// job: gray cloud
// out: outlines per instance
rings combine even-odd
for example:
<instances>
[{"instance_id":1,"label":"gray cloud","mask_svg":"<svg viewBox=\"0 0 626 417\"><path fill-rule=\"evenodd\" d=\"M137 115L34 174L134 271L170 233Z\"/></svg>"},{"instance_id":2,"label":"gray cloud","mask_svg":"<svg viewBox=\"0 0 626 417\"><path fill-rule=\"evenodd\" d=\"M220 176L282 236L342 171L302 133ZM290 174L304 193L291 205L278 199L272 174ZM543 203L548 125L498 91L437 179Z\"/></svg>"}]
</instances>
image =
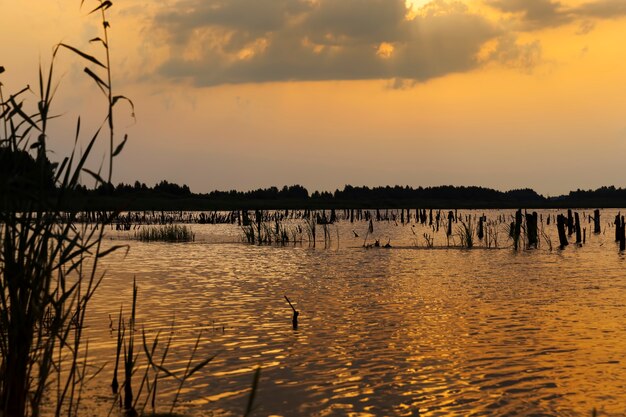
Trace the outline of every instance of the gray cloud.
<instances>
[{"instance_id":1,"label":"gray cloud","mask_svg":"<svg viewBox=\"0 0 626 417\"><path fill-rule=\"evenodd\" d=\"M196 85L210 85L297 80L326 80L389 79L422 81L452 73L468 71L480 65L476 57L484 43L500 35L500 29L480 15L470 13L461 3L435 0L412 20L406 18L408 12L404 0L257 0L253 2L246 0L186 0L170 11L162 11L155 20L167 37L166 42L171 45L169 57L160 70L166 77L191 79Z\"/></svg>"},{"instance_id":2,"label":"gray cloud","mask_svg":"<svg viewBox=\"0 0 626 417\"><path fill-rule=\"evenodd\" d=\"M599 0L588 2L576 7L568 7L556 0L485 0L488 5L501 12L519 14L524 28L528 30L556 27L576 21L582 21L581 25L580 34L588 33L593 27L593 23L588 19L605 19L618 18L626 16L626 2L622 0Z\"/></svg>"},{"instance_id":3,"label":"gray cloud","mask_svg":"<svg viewBox=\"0 0 626 417\"><path fill-rule=\"evenodd\" d=\"M312 10L306 21L306 26L308 34L314 42L324 43L324 34L331 34L336 38L347 38L359 42L391 42L401 40L407 40L409 26L405 20L407 10L403 0L324 0L319 2L317 7Z\"/></svg>"},{"instance_id":4,"label":"gray cloud","mask_svg":"<svg viewBox=\"0 0 626 417\"><path fill-rule=\"evenodd\" d=\"M580 36L586 35L593 31L594 30L596 25L593 21L589 20L585 20L581 22L580 23L578 29L576 32L577 35L582 35Z\"/></svg>"},{"instance_id":5,"label":"gray cloud","mask_svg":"<svg viewBox=\"0 0 626 417\"><path fill-rule=\"evenodd\" d=\"M171 10L162 12L156 16L156 24L165 25L182 39L190 36L194 29L211 26L228 27L244 30L254 33L261 33L280 29L290 16L305 11L311 7L310 3L302 1L286 0L215 0L209 1L181 0Z\"/></svg>"},{"instance_id":6,"label":"gray cloud","mask_svg":"<svg viewBox=\"0 0 626 417\"><path fill-rule=\"evenodd\" d=\"M605 19L618 18L626 16L626 2L623 0L602 0L584 4L576 9L577 14L584 17Z\"/></svg>"},{"instance_id":7,"label":"gray cloud","mask_svg":"<svg viewBox=\"0 0 626 417\"><path fill-rule=\"evenodd\" d=\"M520 44L516 38L512 35L501 36L498 42L497 46L491 54L490 58L499 62L509 67L518 69L524 72L531 72L542 60L542 48L539 41L535 41L523 44Z\"/></svg>"},{"instance_id":8,"label":"gray cloud","mask_svg":"<svg viewBox=\"0 0 626 417\"><path fill-rule=\"evenodd\" d=\"M488 4L492 7L502 12L509 13L518 13L522 15L523 22L530 27L535 28L540 28L561 25L570 21L572 17L567 9L559 2L552 0L488 0Z\"/></svg>"},{"instance_id":9,"label":"gray cloud","mask_svg":"<svg viewBox=\"0 0 626 417\"><path fill-rule=\"evenodd\" d=\"M379 79L394 80L390 85L400 88L452 73L471 71L488 61L494 61L528 72L541 61L541 46L538 41L520 45L514 33L576 22L580 25L578 33L583 34L593 29L595 20L626 15L626 3L621 0L596 0L574 8L565 6L556 0L485 0L493 9L518 16L523 25L514 27L506 22L495 23L484 16L471 12L461 1L435 0L423 7L415 17L407 18L409 11L404 0L179 0L174 6L160 10L154 21L168 50L167 57L159 68L160 74L171 79L189 80L199 86L282 81L349 80ZM480 51L488 41L495 41L496 49L485 57Z\"/></svg>"}]
</instances>

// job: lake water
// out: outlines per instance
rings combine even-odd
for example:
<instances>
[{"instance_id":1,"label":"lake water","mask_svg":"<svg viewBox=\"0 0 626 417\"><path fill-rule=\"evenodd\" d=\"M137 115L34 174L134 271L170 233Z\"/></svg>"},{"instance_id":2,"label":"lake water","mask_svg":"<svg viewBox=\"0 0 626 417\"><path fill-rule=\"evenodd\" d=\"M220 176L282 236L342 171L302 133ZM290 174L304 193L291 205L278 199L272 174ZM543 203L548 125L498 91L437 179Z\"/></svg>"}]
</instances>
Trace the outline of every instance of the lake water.
<instances>
[{"instance_id":1,"label":"lake water","mask_svg":"<svg viewBox=\"0 0 626 417\"><path fill-rule=\"evenodd\" d=\"M330 243L319 240L313 249L306 240L298 244L260 246L242 243L242 229L236 225L191 225L197 235L194 243L143 243L127 239L135 232L109 232L107 244L129 243L131 249L125 259L118 253L106 261L106 277L92 302L87 329L93 366L108 365L87 387L85 406L95 416L111 409L110 383L115 355L116 332L109 329L109 314L116 323L120 305L130 309L133 276L139 288L137 314L138 348L143 328L149 341L161 330L164 339L173 327L173 342L166 366L182 373L197 335L202 333L196 361L217 354L214 360L186 382L175 411L190 416L244 415L255 368L261 367L254 416L302 416L571 416L590 415L594 407L600 416L626 415L626 258L615 243L612 222L616 211L602 210L602 234L590 235L589 209L583 217L587 243L559 250L554 218L548 227L545 220L559 211L540 211L550 244L542 237L539 249L513 251L506 228L513 211L484 211L490 221L506 216L506 221L497 224L499 249L485 249L477 239L475 249L446 248L445 225L437 233L429 226L388 221L376 222L367 243L390 241L392 249L362 247L369 223L343 220L329 226ZM168 411L176 387L165 379L159 386L156 411ZM283 295L287 295L300 312L298 330L292 330L292 312ZM425 249L424 232L434 236L434 249ZM141 351L135 391L146 362ZM463 211L460 217L481 215L482 211ZM324 238L318 225L318 239ZM450 244L460 243L456 235Z\"/></svg>"}]
</instances>

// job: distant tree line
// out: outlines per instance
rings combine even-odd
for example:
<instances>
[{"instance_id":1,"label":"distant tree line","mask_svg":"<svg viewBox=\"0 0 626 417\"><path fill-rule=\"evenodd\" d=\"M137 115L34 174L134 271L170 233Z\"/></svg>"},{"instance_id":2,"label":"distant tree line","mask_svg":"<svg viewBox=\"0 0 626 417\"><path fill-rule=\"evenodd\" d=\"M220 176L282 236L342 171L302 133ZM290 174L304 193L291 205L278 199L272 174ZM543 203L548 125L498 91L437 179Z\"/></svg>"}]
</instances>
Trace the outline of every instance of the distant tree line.
<instances>
[{"instance_id":1,"label":"distant tree line","mask_svg":"<svg viewBox=\"0 0 626 417\"><path fill-rule=\"evenodd\" d=\"M102 184L92 191L83 186L80 191L84 193L94 192L99 195L113 195L120 196L136 194L159 194L180 197L188 197L193 195L190 189L187 185L180 185L163 180L153 187L149 187L144 183L137 181L132 185L123 183L119 183L116 187L110 184Z\"/></svg>"},{"instance_id":2,"label":"distant tree line","mask_svg":"<svg viewBox=\"0 0 626 417\"><path fill-rule=\"evenodd\" d=\"M431 187L387 186L374 187L345 185L342 190L310 192L301 185L262 188L248 191L214 191L202 194L193 193L187 184L180 185L163 180L151 187L138 181L133 184L102 184L92 190L81 184L75 190L77 200L86 199L90 201L90 207L111 207L115 201L135 201L134 207L146 207L140 203L149 201L152 208L163 205L163 209L173 206L170 201L190 201L189 208L229 207L243 207L252 208L256 205L264 207L364 207L468 207L626 207L626 189L607 186L592 190L577 190L558 197L544 197L530 188L502 191L476 186L457 186L447 185ZM45 175L46 192L50 195L55 195L54 174L56 166L39 155L35 158L26 151L13 150L0 144L0 194L5 208L11 197L11 189L29 189L33 183L42 183L41 178ZM187 207L184 203L175 207Z\"/></svg>"},{"instance_id":3,"label":"distant tree line","mask_svg":"<svg viewBox=\"0 0 626 417\"><path fill-rule=\"evenodd\" d=\"M164 180L151 187L137 181L133 185L121 183L114 187L109 185L102 185L91 191L83 187L82 192L87 193L94 192L100 195L122 196L132 194L155 194L174 197L184 197L221 200L246 201L255 200L299 200L304 201L311 200L334 201L389 201L430 199L443 200L458 200L500 202L507 201L545 202L546 198L540 195L531 189L522 189L503 192L487 188L474 186L453 186L449 185L432 187L386 186L373 187L345 185L342 190L337 189L333 192L325 191L315 191L311 193L301 185L284 186L280 188L275 186L247 191L214 191L204 194L194 194L186 184L180 185Z\"/></svg>"}]
</instances>

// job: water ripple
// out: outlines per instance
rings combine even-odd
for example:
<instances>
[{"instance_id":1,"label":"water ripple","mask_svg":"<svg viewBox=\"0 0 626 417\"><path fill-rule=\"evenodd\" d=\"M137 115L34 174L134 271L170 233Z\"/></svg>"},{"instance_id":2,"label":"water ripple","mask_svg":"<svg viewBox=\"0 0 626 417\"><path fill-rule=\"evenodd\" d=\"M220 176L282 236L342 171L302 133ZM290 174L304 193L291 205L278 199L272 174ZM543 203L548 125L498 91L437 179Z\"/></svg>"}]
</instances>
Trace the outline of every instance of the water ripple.
<instances>
[{"instance_id":1,"label":"water ripple","mask_svg":"<svg viewBox=\"0 0 626 417\"><path fill-rule=\"evenodd\" d=\"M173 342L167 366L182 373L198 334L202 333L197 359L218 354L206 369L195 374L181 394L180 412L191 416L243 414L255 368L262 366L257 402L257 415L366 416L393 415L420 416L587 416L595 406L605 415L622 415L626 409L626 349L626 290L625 261L614 249L610 234L591 237L586 246L562 251L462 250L412 250L411 226L377 225L379 233L405 249L365 250L351 232L367 228L365 223L339 223L340 244L325 250L303 246L263 247L238 244L239 232L235 226L196 225L198 241L190 244L133 243L127 259L112 258L107 261L108 274L92 304L88 333L94 364L108 364L88 392L87 406L95 410L109 408L108 386L112 373L116 333L109 330L109 314L115 318L122 303L129 310L134 275L139 287L137 328L151 340L159 332L164 340L173 328ZM287 294L301 314L298 331L291 329L291 310L282 296ZM170 403L176 386L164 383L159 396L163 409ZM493 218L501 212L487 212Z\"/></svg>"}]
</instances>

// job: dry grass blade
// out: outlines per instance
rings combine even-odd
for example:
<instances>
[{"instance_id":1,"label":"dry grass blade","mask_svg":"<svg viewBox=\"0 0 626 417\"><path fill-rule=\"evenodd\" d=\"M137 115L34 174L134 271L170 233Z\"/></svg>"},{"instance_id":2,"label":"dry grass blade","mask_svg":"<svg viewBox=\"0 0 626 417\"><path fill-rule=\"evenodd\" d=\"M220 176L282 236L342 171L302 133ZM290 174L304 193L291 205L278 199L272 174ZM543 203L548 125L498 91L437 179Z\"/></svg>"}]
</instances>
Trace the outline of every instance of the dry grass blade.
<instances>
[{"instance_id":1,"label":"dry grass blade","mask_svg":"<svg viewBox=\"0 0 626 417\"><path fill-rule=\"evenodd\" d=\"M28 123L31 127L40 131L42 130L33 119L29 116L22 110L23 104L22 102L18 103L15 100L15 96L11 96L9 99L13 109L13 114L17 114L22 118L24 122ZM12 114L9 114L9 117L12 117Z\"/></svg>"},{"instance_id":2,"label":"dry grass blade","mask_svg":"<svg viewBox=\"0 0 626 417\"><path fill-rule=\"evenodd\" d=\"M77 166L74 171L73 175L70 181L69 186L77 183L80 173L83 168L85 163L91 152L91 150L97 139L102 128L103 127L99 127L93 136L86 149Z\"/></svg>"},{"instance_id":3,"label":"dry grass blade","mask_svg":"<svg viewBox=\"0 0 626 417\"><path fill-rule=\"evenodd\" d=\"M125 249L125 255L127 255L130 249L130 245L115 245L110 248L103 251L96 256L100 257L104 257L116 251L121 249Z\"/></svg>"},{"instance_id":4,"label":"dry grass blade","mask_svg":"<svg viewBox=\"0 0 626 417\"><path fill-rule=\"evenodd\" d=\"M102 178L100 174L92 171L90 169L84 168L83 167L83 171L87 173L92 177L95 179L97 184L106 184L106 181Z\"/></svg>"},{"instance_id":5,"label":"dry grass blade","mask_svg":"<svg viewBox=\"0 0 626 417\"><path fill-rule=\"evenodd\" d=\"M90 43L99 42L106 48L108 48L108 46L105 41L101 38L100 37L96 37L89 40Z\"/></svg>"},{"instance_id":6,"label":"dry grass blade","mask_svg":"<svg viewBox=\"0 0 626 417\"><path fill-rule=\"evenodd\" d=\"M108 84L104 82L101 78L90 69L88 67L84 67L84 72L92 78L103 93L106 95L108 94L107 91L109 88Z\"/></svg>"},{"instance_id":7,"label":"dry grass blade","mask_svg":"<svg viewBox=\"0 0 626 417\"><path fill-rule=\"evenodd\" d=\"M195 373L203 368L214 359L217 355L217 354L214 355L202 361L195 366L186 376L186 379L190 377Z\"/></svg>"},{"instance_id":8,"label":"dry grass blade","mask_svg":"<svg viewBox=\"0 0 626 417\"><path fill-rule=\"evenodd\" d=\"M58 46L66 48L80 56L85 59L101 67L106 69L107 67L97 59L91 55L87 54L76 48L71 46L64 43L59 43Z\"/></svg>"},{"instance_id":9,"label":"dry grass blade","mask_svg":"<svg viewBox=\"0 0 626 417\"><path fill-rule=\"evenodd\" d=\"M112 155L114 157L120 154L127 141L128 137L128 135L125 135L123 141L117 146Z\"/></svg>"},{"instance_id":10,"label":"dry grass blade","mask_svg":"<svg viewBox=\"0 0 626 417\"><path fill-rule=\"evenodd\" d=\"M123 322L123 310L121 306L118 321L117 334L116 357L114 371L113 379L111 384L112 388L113 394L117 394L119 386L117 376L119 368L119 361L121 353L121 349L123 342L124 335Z\"/></svg>"},{"instance_id":11,"label":"dry grass blade","mask_svg":"<svg viewBox=\"0 0 626 417\"><path fill-rule=\"evenodd\" d=\"M98 11L99 10L106 10L112 6L112 2L108 0L105 1L101 3L101 4L91 11L88 13L91 14Z\"/></svg>"}]
</instances>

